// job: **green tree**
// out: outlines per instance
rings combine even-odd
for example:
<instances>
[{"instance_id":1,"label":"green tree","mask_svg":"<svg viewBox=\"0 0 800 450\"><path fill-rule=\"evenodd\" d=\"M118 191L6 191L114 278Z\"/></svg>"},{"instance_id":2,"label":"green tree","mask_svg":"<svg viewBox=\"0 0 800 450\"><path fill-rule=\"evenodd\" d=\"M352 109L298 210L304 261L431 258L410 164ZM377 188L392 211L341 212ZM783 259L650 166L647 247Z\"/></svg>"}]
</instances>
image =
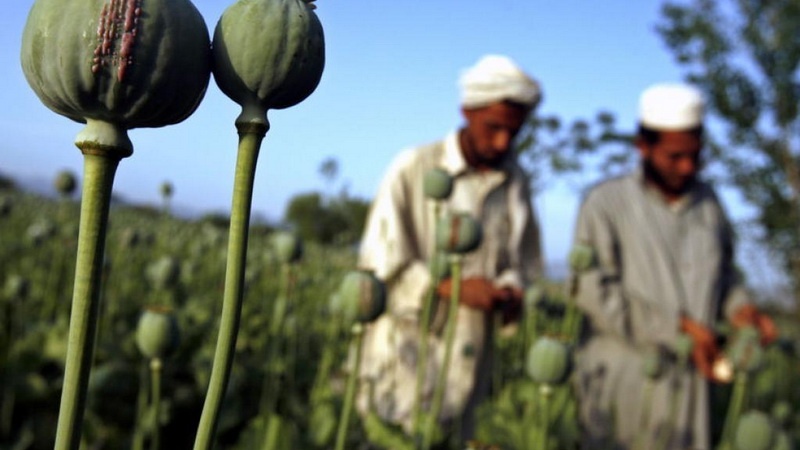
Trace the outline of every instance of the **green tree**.
<instances>
[{"instance_id":1,"label":"green tree","mask_svg":"<svg viewBox=\"0 0 800 450\"><path fill-rule=\"evenodd\" d=\"M800 103L800 79L798 73L800 58L800 2L796 0L689 0L680 3L666 2L656 29L685 73L687 80L699 86L707 94L708 108L712 119L708 135L712 157L722 170L714 172L724 181L737 188L757 212L753 220L761 231L759 239L782 266L792 282L795 303L800 297L800 168L800 119L797 114Z\"/></svg>"},{"instance_id":2,"label":"green tree","mask_svg":"<svg viewBox=\"0 0 800 450\"><path fill-rule=\"evenodd\" d=\"M319 242L325 244L351 244L357 242L363 230L369 205L368 201L361 199L349 197L344 193L327 201L319 192L297 194L292 198L287 206L284 216L284 221L293 226L303 240Z\"/></svg>"}]
</instances>

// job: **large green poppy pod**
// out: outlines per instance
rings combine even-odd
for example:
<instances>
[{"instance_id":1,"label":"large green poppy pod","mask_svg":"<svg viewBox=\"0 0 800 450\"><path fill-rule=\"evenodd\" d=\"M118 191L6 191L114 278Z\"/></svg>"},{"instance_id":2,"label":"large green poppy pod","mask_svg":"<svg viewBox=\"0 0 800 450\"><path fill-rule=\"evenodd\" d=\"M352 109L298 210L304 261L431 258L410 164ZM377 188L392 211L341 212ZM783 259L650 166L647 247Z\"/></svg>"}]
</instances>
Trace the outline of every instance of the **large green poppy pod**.
<instances>
[{"instance_id":1,"label":"large green poppy pod","mask_svg":"<svg viewBox=\"0 0 800 450\"><path fill-rule=\"evenodd\" d=\"M143 355L147 358L163 358L169 355L177 349L179 343L180 337L179 329L177 319L170 308L160 307L146 307L140 317L136 329L135 340L138 348Z\"/></svg>"},{"instance_id":2,"label":"large green poppy pod","mask_svg":"<svg viewBox=\"0 0 800 450\"><path fill-rule=\"evenodd\" d=\"M759 332L754 327L748 326L739 329L734 335L733 340L728 350L728 356L736 370L742 371L750 373L757 371L762 365L765 359L764 349L761 346Z\"/></svg>"},{"instance_id":3,"label":"large green poppy pod","mask_svg":"<svg viewBox=\"0 0 800 450\"><path fill-rule=\"evenodd\" d=\"M226 9L215 28L212 46L214 79L222 92L242 107L242 113L236 122L266 124L266 110L288 108L301 102L315 90L321 78L325 62L325 53L323 29L309 0L239 0Z\"/></svg>"},{"instance_id":4,"label":"large green poppy pod","mask_svg":"<svg viewBox=\"0 0 800 450\"><path fill-rule=\"evenodd\" d=\"M570 268L577 273L583 272L592 268L596 261L595 253L593 248L587 245L581 244L575 244L571 250L568 257Z\"/></svg>"},{"instance_id":5,"label":"large green poppy pod","mask_svg":"<svg viewBox=\"0 0 800 450\"><path fill-rule=\"evenodd\" d=\"M644 353L642 361L642 366L643 374L648 378L652 380L659 379L666 371L668 365L667 356L662 348L658 346L650 346Z\"/></svg>"},{"instance_id":6,"label":"large green poppy pod","mask_svg":"<svg viewBox=\"0 0 800 450\"><path fill-rule=\"evenodd\" d=\"M164 181L160 186L160 193L162 197L167 198L171 198L174 192L174 187L172 183L168 181Z\"/></svg>"},{"instance_id":7,"label":"large green poppy pod","mask_svg":"<svg viewBox=\"0 0 800 450\"><path fill-rule=\"evenodd\" d=\"M737 450L771 450L776 437L776 431L774 425L770 419L765 413L755 410L751 410L741 415L735 432L734 445Z\"/></svg>"},{"instance_id":8,"label":"large green poppy pod","mask_svg":"<svg viewBox=\"0 0 800 450\"><path fill-rule=\"evenodd\" d=\"M194 112L205 93L210 77L210 41L207 27L200 13L189 0L36 0L31 9L22 35L21 64L27 81L42 102L54 112L88 125L78 136L75 143L86 142L122 149L124 157L133 152L126 130L141 127L160 127L180 122Z\"/></svg>"},{"instance_id":9,"label":"large green poppy pod","mask_svg":"<svg viewBox=\"0 0 800 450\"><path fill-rule=\"evenodd\" d=\"M175 258L168 256L164 256L149 265L146 270L146 276L153 286L157 289L166 289L174 286L179 280L181 271L179 262Z\"/></svg>"},{"instance_id":10,"label":"large green poppy pod","mask_svg":"<svg viewBox=\"0 0 800 450\"><path fill-rule=\"evenodd\" d=\"M12 274L7 277L4 287L4 294L7 299L12 299L19 300L27 298L29 290L29 283L27 279L17 274Z\"/></svg>"},{"instance_id":11,"label":"large green poppy pod","mask_svg":"<svg viewBox=\"0 0 800 450\"><path fill-rule=\"evenodd\" d=\"M438 250L449 253L461 254L470 252L474 250L480 245L482 238L482 229L480 223L475 220L471 214L463 212L454 212L445 214L438 220L435 232L436 234L436 246Z\"/></svg>"},{"instance_id":12,"label":"large green poppy pod","mask_svg":"<svg viewBox=\"0 0 800 450\"><path fill-rule=\"evenodd\" d=\"M692 338L688 335L684 333L680 333L676 339L673 345L672 351L674 352L676 358L678 362L684 363L688 362L693 350L694 344Z\"/></svg>"},{"instance_id":13,"label":"large green poppy pod","mask_svg":"<svg viewBox=\"0 0 800 450\"><path fill-rule=\"evenodd\" d=\"M429 262L429 267L431 275L436 279L444 279L450 276L451 267L450 260L447 254L440 252L435 252L433 256Z\"/></svg>"},{"instance_id":14,"label":"large green poppy pod","mask_svg":"<svg viewBox=\"0 0 800 450\"><path fill-rule=\"evenodd\" d=\"M775 403L770 412L773 419L777 424L783 426L787 426L792 417L793 409L791 403L785 400L781 400L776 402Z\"/></svg>"},{"instance_id":15,"label":"large green poppy pod","mask_svg":"<svg viewBox=\"0 0 800 450\"><path fill-rule=\"evenodd\" d=\"M303 252L303 248L302 241L297 234L287 231L275 231L270 237L270 241L271 247L278 259L282 263L293 263L298 261L302 258Z\"/></svg>"},{"instance_id":16,"label":"large green poppy pod","mask_svg":"<svg viewBox=\"0 0 800 450\"><path fill-rule=\"evenodd\" d=\"M67 196L72 195L75 190L77 186L77 180L75 175L71 171L65 170L58 173L54 182L54 186L58 193L63 196Z\"/></svg>"},{"instance_id":17,"label":"large green poppy pod","mask_svg":"<svg viewBox=\"0 0 800 450\"><path fill-rule=\"evenodd\" d=\"M447 172L440 168L433 168L424 173L423 180L423 191L426 197L435 200L443 200L448 198L452 192L453 184L453 177Z\"/></svg>"},{"instance_id":18,"label":"large green poppy pod","mask_svg":"<svg viewBox=\"0 0 800 450\"><path fill-rule=\"evenodd\" d=\"M558 384L564 382L570 373L571 369L571 352L566 344L552 337L544 336L538 339L531 347L527 355L526 368L528 374L535 382L546 384Z\"/></svg>"},{"instance_id":19,"label":"large green poppy pod","mask_svg":"<svg viewBox=\"0 0 800 450\"><path fill-rule=\"evenodd\" d=\"M372 271L360 269L348 272L343 278L337 293L334 297L335 301L332 305L333 309L341 314L348 322L353 320L364 323L373 321L384 312L386 304L386 295L384 283L376 277Z\"/></svg>"},{"instance_id":20,"label":"large green poppy pod","mask_svg":"<svg viewBox=\"0 0 800 450\"><path fill-rule=\"evenodd\" d=\"M535 283L526 288L524 293L523 298L524 307L529 311L534 311L537 306L541 304L547 300L547 294L544 286L540 283Z\"/></svg>"},{"instance_id":21,"label":"large green poppy pod","mask_svg":"<svg viewBox=\"0 0 800 450\"><path fill-rule=\"evenodd\" d=\"M787 431L778 429L776 432L775 443L771 450L794 450L794 443L791 435Z\"/></svg>"}]
</instances>

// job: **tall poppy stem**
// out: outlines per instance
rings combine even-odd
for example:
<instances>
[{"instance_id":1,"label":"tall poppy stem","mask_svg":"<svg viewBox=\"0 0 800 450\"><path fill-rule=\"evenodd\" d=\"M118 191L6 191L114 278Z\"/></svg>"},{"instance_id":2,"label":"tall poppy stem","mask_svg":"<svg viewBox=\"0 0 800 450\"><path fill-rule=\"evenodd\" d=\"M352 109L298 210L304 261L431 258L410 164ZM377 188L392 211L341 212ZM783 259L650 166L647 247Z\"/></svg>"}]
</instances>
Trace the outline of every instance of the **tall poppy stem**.
<instances>
[{"instance_id":1,"label":"tall poppy stem","mask_svg":"<svg viewBox=\"0 0 800 450\"><path fill-rule=\"evenodd\" d=\"M80 445L82 424L95 342L100 301L102 270L106 234L114 176L121 157L119 153L88 143L80 143L79 147L84 155L84 182L82 192L81 212L74 285L63 386L56 435L55 450L77 450Z\"/></svg>"},{"instance_id":2,"label":"tall poppy stem","mask_svg":"<svg viewBox=\"0 0 800 450\"><path fill-rule=\"evenodd\" d=\"M194 450L212 449L222 402L231 372L236 342L241 315L248 236L248 232L257 159L261 143L269 127L262 123L249 123L237 122L236 126L239 133L239 144L235 175L229 234L225 284L219 332L210 381L195 440Z\"/></svg>"}]
</instances>

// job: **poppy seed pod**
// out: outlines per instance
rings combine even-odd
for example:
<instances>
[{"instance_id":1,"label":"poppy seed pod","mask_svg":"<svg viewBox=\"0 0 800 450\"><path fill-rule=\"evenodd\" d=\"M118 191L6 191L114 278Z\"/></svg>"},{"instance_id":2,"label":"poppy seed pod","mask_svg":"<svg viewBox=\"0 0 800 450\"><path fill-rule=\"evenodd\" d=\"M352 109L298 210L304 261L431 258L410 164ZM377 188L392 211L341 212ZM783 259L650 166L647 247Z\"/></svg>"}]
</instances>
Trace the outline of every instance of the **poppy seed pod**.
<instances>
[{"instance_id":1,"label":"poppy seed pod","mask_svg":"<svg viewBox=\"0 0 800 450\"><path fill-rule=\"evenodd\" d=\"M172 184L168 181L166 181L161 184L160 189L161 196L165 198L171 198L174 192L174 188Z\"/></svg>"},{"instance_id":2,"label":"poppy seed pod","mask_svg":"<svg viewBox=\"0 0 800 450\"><path fill-rule=\"evenodd\" d=\"M344 277L335 298L337 302L331 306L341 314L347 321L370 322L374 320L384 312L385 306L385 285L377 278L372 271L364 270L354 270L347 273Z\"/></svg>"},{"instance_id":3,"label":"poppy seed pod","mask_svg":"<svg viewBox=\"0 0 800 450\"><path fill-rule=\"evenodd\" d=\"M776 432L775 443L771 450L793 450L794 448L793 440L791 436L787 431L783 430L777 430Z\"/></svg>"},{"instance_id":4,"label":"poppy seed pod","mask_svg":"<svg viewBox=\"0 0 800 450\"><path fill-rule=\"evenodd\" d=\"M431 275L436 279L440 280L449 277L451 268L450 261L448 255L444 253L440 252L435 252L432 258L429 262L429 267Z\"/></svg>"},{"instance_id":5,"label":"poppy seed pod","mask_svg":"<svg viewBox=\"0 0 800 450\"><path fill-rule=\"evenodd\" d=\"M160 289L164 289L172 287L178 282L180 274L180 263L174 258L169 256L165 256L150 264L147 268L146 276L155 288Z\"/></svg>"},{"instance_id":6,"label":"poppy seed pod","mask_svg":"<svg viewBox=\"0 0 800 450\"><path fill-rule=\"evenodd\" d=\"M323 29L311 3L299 0L239 0L225 10L215 28L212 45L214 79L222 92L243 108L237 122L266 124L266 110L288 108L301 102L315 90L321 78L325 62L325 51Z\"/></svg>"},{"instance_id":7,"label":"poppy seed pod","mask_svg":"<svg viewBox=\"0 0 800 450\"><path fill-rule=\"evenodd\" d=\"M538 339L531 347L527 356L526 367L528 375L536 382L546 384L559 384L566 380L571 370L571 357L569 348L566 344L554 338L545 336Z\"/></svg>"},{"instance_id":8,"label":"poppy seed pod","mask_svg":"<svg viewBox=\"0 0 800 450\"><path fill-rule=\"evenodd\" d=\"M54 182L54 186L58 193L65 197L72 195L75 190L77 186L77 181L75 175L71 171L66 170L59 172Z\"/></svg>"},{"instance_id":9,"label":"poppy seed pod","mask_svg":"<svg viewBox=\"0 0 800 450\"><path fill-rule=\"evenodd\" d=\"M460 212L444 214L438 221L435 232L437 249L444 252L461 254L470 252L474 250L480 245L482 238L482 229L480 223L475 220L471 214Z\"/></svg>"},{"instance_id":10,"label":"poppy seed pod","mask_svg":"<svg viewBox=\"0 0 800 450\"><path fill-rule=\"evenodd\" d=\"M782 426L787 426L792 417L792 406L788 401L784 400L776 401L771 410L771 415L774 421L778 424Z\"/></svg>"},{"instance_id":11,"label":"poppy seed pod","mask_svg":"<svg viewBox=\"0 0 800 450\"><path fill-rule=\"evenodd\" d=\"M270 244L278 259L282 263L293 263L298 261L302 258L303 250L302 240L296 234L286 231L275 231L270 238Z\"/></svg>"},{"instance_id":12,"label":"poppy seed pod","mask_svg":"<svg viewBox=\"0 0 800 450\"><path fill-rule=\"evenodd\" d=\"M733 341L728 350L729 357L732 363L737 370L751 373L759 369L763 364L765 357L763 349L760 344L759 339L759 332L753 327L748 326L740 329L734 334Z\"/></svg>"},{"instance_id":13,"label":"poppy seed pod","mask_svg":"<svg viewBox=\"0 0 800 450\"><path fill-rule=\"evenodd\" d=\"M537 306L545 301L546 301L547 295L544 288L540 283L536 283L529 286L525 291L523 299L524 307L529 311L534 311Z\"/></svg>"},{"instance_id":14,"label":"poppy seed pod","mask_svg":"<svg viewBox=\"0 0 800 450\"><path fill-rule=\"evenodd\" d=\"M575 244L571 250L568 258L571 269L576 273L583 272L592 268L595 263L595 254L593 248L587 245L581 244Z\"/></svg>"},{"instance_id":15,"label":"poppy seed pod","mask_svg":"<svg viewBox=\"0 0 800 450\"><path fill-rule=\"evenodd\" d=\"M680 333L677 338L673 345L673 351L678 361L682 363L687 363L691 355L693 349L694 343L691 337L684 333Z\"/></svg>"},{"instance_id":16,"label":"poppy seed pod","mask_svg":"<svg viewBox=\"0 0 800 450\"><path fill-rule=\"evenodd\" d=\"M27 297L29 290L29 284L28 280L17 274L13 274L7 278L4 287L4 293L6 298L11 299L23 299Z\"/></svg>"},{"instance_id":17,"label":"poppy seed pod","mask_svg":"<svg viewBox=\"0 0 800 450\"><path fill-rule=\"evenodd\" d=\"M741 415L736 429L734 441L736 450L771 450L776 436L774 425L768 416L761 411L751 410Z\"/></svg>"},{"instance_id":18,"label":"poppy seed pod","mask_svg":"<svg viewBox=\"0 0 800 450\"><path fill-rule=\"evenodd\" d=\"M654 346L647 349L642 361L642 367L644 375L651 380L659 379L666 371L667 367L667 361L665 353L661 347Z\"/></svg>"},{"instance_id":19,"label":"poppy seed pod","mask_svg":"<svg viewBox=\"0 0 800 450\"><path fill-rule=\"evenodd\" d=\"M177 319L171 309L160 307L147 307L139 318L135 336L135 340L138 348L143 355L148 358L162 358L168 356L177 349L179 343L180 337L179 329Z\"/></svg>"},{"instance_id":20,"label":"poppy seed pod","mask_svg":"<svg viewBox=\"0 0 800 450\"><path fill-rule=\"evenodd\" d=\"M200 13L189 0L122 1L118 0L36 0L31 8L22 36L21 64L28 83L43 103L57 113L87 125L76 140L121 148L122 156L128 156L133 148L125 130L142 127L159 127L181 122L196 109L206 90L210 76L210 43L208 29Z\"/></svg>"},{"instance_id":21,"label":"poppy seed pod","mask_svg":"<svg viewBox=\"0 0 800 450\"><path fill-rule=\"evenodd\" d=\"M448 198L452 192L453 184L453 178L449 173L442 169L438 168L433 168L424 173L423 180L423 191L426 197L435 200L443 200Z\"/></svg>"}]
</instances>

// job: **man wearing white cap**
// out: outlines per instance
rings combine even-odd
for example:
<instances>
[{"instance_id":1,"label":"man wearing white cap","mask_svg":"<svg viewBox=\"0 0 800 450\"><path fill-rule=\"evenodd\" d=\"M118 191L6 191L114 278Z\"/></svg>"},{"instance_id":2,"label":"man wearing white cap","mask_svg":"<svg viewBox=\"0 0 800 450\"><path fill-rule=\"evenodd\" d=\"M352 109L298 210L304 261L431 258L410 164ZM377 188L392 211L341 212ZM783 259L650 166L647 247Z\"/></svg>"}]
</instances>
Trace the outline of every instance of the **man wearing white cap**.
<instances>
[{"instance_id":1,"label":"man wearing white cap","mask_svg":"<svg viewBox=\"0 0 800 450\"><path fill-rule=\"evenodd\" d=\"M468 212L481 223L484 237L478 249L464 256L462 272L463 280L456 327L455 348L449 368L440 422L452 431L459 428L462 437L469 438L473 432L472 412L488 389L491 357L492 311L504 305L518 317L523 289L540 275L541 267L539 228L532 208L528 179L517 163L512 148L514 138L541 97L539 85L506 56L488 55L464 72L460 78L461 108L466 124L440 141L401 152L390 165L371 208L361 246L359 265L371 270L388 285L388 312L366 331L361 386L358 407L361 413L371 411L412 433L420 316L424 298L430 284L429 263L434 253L435 202L425 197L422 178L433 168L444 169L453 179L452 194L440 202L441 211ZM443 339L433 334L428 337L431 348L427 375L422 388L422 411L430 408L436 376L442 365L444 349ZM452 285L447 278L436 288L441 297L448 298Z\"/></svg>"},{"instance_id":2,"label":"man wearing white cap","mask_svg":"<svg viewBox=\"0 0 800 450\"><path fill-rule=\"evenodd\" d=\"M703 145L703 98L698 90L683 84L658 84L644 91L640 98L639 127L636 143L641 163L634 173L602 182L587 192L581 206L575 234L575 251L590 252L592 264L573 274L577 279L577 301L588 317L587 337L576 356L576 381L584 448L706 450L711 448L708 381L721 382L720 355L712 329L718 320L726 318L736 326L753 325L760 330L763 343L775 339L775 325L751 305L734 267L732 229L712 187L698 179ZM661 361L663 370L656 370L655 361Z\"/></svg>"}]
</instances>

